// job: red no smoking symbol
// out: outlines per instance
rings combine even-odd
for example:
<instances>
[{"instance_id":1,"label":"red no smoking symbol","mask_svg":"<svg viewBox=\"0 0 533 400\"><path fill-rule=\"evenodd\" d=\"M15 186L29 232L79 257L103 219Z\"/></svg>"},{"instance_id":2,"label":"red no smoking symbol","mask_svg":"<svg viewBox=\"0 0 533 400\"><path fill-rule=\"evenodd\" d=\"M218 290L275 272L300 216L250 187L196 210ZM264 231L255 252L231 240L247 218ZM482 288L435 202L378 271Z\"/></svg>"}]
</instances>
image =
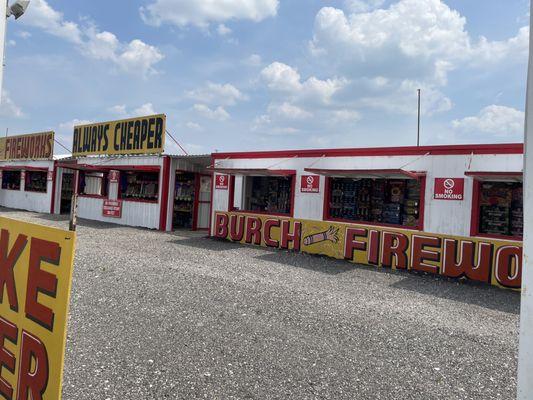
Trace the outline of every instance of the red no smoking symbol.
<instances>
[{"instance_id":1,"label":"red no smoking symbol","mask_svg":"<svg viewBox=\"0 0 533 400\"><path fill-rule=\"evenodd\" d=\"M446 179L444 182L444 184L445 188L449 190L453 189L455 185L455 181L452 179Z\"/></svg>"}]
</instances>

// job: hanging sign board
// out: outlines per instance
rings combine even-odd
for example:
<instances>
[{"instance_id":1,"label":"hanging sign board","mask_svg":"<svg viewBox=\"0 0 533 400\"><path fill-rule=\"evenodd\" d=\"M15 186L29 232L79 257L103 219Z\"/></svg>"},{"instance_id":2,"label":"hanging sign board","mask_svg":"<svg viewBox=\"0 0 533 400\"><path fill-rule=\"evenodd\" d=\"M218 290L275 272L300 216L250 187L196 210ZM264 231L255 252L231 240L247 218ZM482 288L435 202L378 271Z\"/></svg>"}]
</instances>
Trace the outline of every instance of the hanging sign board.
<instances>
[{"instance_id":1,"label":"hanging sign board","mask_svg":"<svg viewBox=\"0 0 533 400\"><path fill-rule=\"evenodd\" d=\"M227 175L216 175L216 179L215 186L216 189L227 190L228 190L229 186L229 176Z\"/></svg>"},{"instance_id":2,"label":"hanging sign board","mask_svg":"<svg viewBox=\"0 0 533 400\"><path fill-rule=\"evenodd\" d=\"M122 208L122 201L120 200L109 200L105 199L103 205L103 216L107 217L116 218L121 218Z\"/></svg>"},{"instance_id":3,"label":"hanging sign board","mask_svg":"<svg viewBox=\"0 0 533 400\"><path fill-rule=\"evenodd\" d=\"M0 251L1 257L0 268L3 279L3 293L0 304L0 330L1 334L0 349L3 367L0 371L0 397L7 399L31 399L56 400L61 398L61 393L66 337L66 331L72 276L76 233L0 217Z\"/></svg>"},{"instance_id":4,"label":"hanging sign board","mask_svg":"<svg viewBox=\"0 0 533 400\"><path fill-rule=\"evenodd\" d=\"M0 160L48 160L53 158L54 140L54 132L45 132L32 134L4 137L0 138Z\"/></svg>"},{"instance_id":5,"label":"hanging sign board","mask_svg":"<svg viewBox=\"0 0 533 400\"><path fill-rule=\"evenodd\" d=\"M435 187L434 198L438 200L453 200L460 201L464 200L464 178L435 178Z\"/></svg>"},{"instance_id":6,"label":"hanging sign board","mask_svg":"<svg viewBox=\"0 0 533 400\"><path fill-rule=\"evenodd\" d=\"M115 170L111 170L109 173L109 182L112 183L117 183L119 178L119 171Z\"/></svg>"},{"instance_id":7,"label":"hanging sign board","mask_svg":"<svg viewBox=\"0 0 533 400\"><path fill-rule=\"evenodd\" d=\"M301 192L304 193L319 193L320 189L319 188L320 179L319 176L313 175L305 175L301 176Z\"/></svg>"},{"instance_id":8,"label":"hanging sign board","mask_svg":"<svg viewBox=\"0 0 533 400\"><path fill-rule=\"evenodd\" d=\"M163 153L166 134L166 116L162 114L150 116L133 118L129 119L75 126L73 136L73 148L72 152L74 157L93 155L116 155L139 154L148 154Z\"/></svg>"}]
</instances>

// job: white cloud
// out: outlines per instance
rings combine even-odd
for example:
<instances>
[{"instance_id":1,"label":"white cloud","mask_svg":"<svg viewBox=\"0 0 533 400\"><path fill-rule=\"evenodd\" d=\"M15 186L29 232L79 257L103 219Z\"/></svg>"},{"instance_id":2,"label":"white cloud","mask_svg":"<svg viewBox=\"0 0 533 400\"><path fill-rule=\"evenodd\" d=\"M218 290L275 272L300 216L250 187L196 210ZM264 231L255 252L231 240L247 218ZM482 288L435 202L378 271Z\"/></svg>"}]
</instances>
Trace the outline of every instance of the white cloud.
<instances>
[{"instance_id":1,"label":"white cloud","mask_svg":"<svg viewBox=\"0 0 533 400\"><path fill-rule=\"evenodd\" d=\"M207 118L215 120L223 121L229 119L230 115L224 108L220 106L215 109L210 109L207 105L203 104L196 104L192 107L197 113Z\"/></svg>"},{"instance_id":2,"label":"white cloud","mask_svg":"<svg viewBox=\"0 0 533 400\"><path fill-rule=\"evenodd\" d=\"M262 59L260 55L256 54L253 54L247 58L243 61L245 65L251 66L252 67L256 67L261 66L262 62Z\"/></svg>"},{"instance_id":3,"label":"white cloud","mask_svg":"<svg viewBox=\"0 0 533 400\"><path fill-rule=\"evenodd\" d=\"M220 84L208 82L204 87L193 90L186 93L186 96L199 102L204 103L228 106L234 106L237 102L249 100L247 96L234 86L230 84Z\"/></svg>"},{"instance_id":4,"label":"white cloud","mask_svg":"<svg viewBox=\"0 0 533 400\"><path fill-rule=\"evenodd\" d=\"M380 7L384 4L385 0L345 0L345 6L347 10L353 13L367 12Z\"/></svg>"},{"instance_id":5,"label":"white cloud","mask_svg":"<svg viewBox=\"0 0 533 400\"><path fill-rule=\"evenodd\" d=\"M217 28L217 33L221 36L225 36L231 34L232 30L229 28L224 24L219 24Z\"/></svg>"},{"instance_id":6,"label":"white cloud","mask_svg":"<svg viewBox=\"0 0 533 400\"><path fill-rule=\"evenodd\" d=\"M285 119L294 120L301 120L311 118L312 114L302 108L284 101L283 103L279 104L270 104L268 108L268 112L272 115Z\"/></svg>"},{"instance_id":7,"label":"white cloud","mask_svg":"<svg viewBox=\"0 0 533 400\"><path fill-rule=\"evenodd\" d=\"M528 28L522 28L517 36L505 41L490 41L483 37L474 42L465 28L466 19L440 0L401 0L386 9L380 9L365 13L346 15L344 11L331 7L324 7L317 13L311 48L316 55L326 56L328 62L336 61L342 67L356 76L376 74L401 79L418 79L440 85L445 84L448 72L463 64L477 64L498 62L509 58L525 60L528 48Z\"/></svg>"},{"instance_id":8,"label":"white cloud","mask_svg":"<svg viewBox=\"0 0 533 400\"><path fill-rule=\"evenodd\" d=\"M26 31L17 31L15 34L19 37L23 39L27 39L31 37L32 36L30 32Z\"/></svg>"},{"instance_id":9,"label":"white cloud","mask_svg":"<svg viewBox=\"0 0 533 400\"><path fill-rule=\"evenodd\" d=\"M121 116L127 115L126 107L127 106L123 104L121 105L116 105L109 108L108 109L109 112L113 114L115 114Z\"/></svg>"},{"instance_id":10,"label":"white cloud","mask_svg":"<svg viewBox=\"0 0 533 400\"><path fill-rule=\"evenodd\" d=\"M462 132L477 134L489 134L498 137L522 136L524 132L524 128L525 112L509 107L497 105L491 105L482 109L478 115L452 121L453 128Z\"/></svg>"},{"instance_id":11,"label":"white cloud","mask_svg":"<svg viewBox=\"0 0 533 400\"><path fill-rule=\"evenodd\" d=\"M64 131L63 132L72 134L74 129L74 126L90 124L93 122L89 120L87 120L73 119L73 120L65 122L59 124L59 127L60 131Z\"/></svg>"},{"instance_id":12,"label":"white cloud","mask_svg":"<svg viewBox=\"0 0 533 400\"><path fill-rule=\"evenodd\" d=\"M299 72L294 68L288 65L278 62L274 62L262 70L261 77L270 89L281 92L285 92L296 98L305 98L312 100L319 101L326 104L330 102L333 95L348 83L346 79L332 78L334 79L321 80L313 76L302 82Z\"/></svg>"},{"instance_id":13,"label":"white cloud","mask_svg":"<svg viewBox=\"0 0 533 400\"><path fill-rule=\"evenodd\" d=\"M125 43L119 41L115 34L105 31L99 31L92 23L84 28L73 22L65 20L63 14L55 10L44 0L33 0L22 23L37 28L74 44L80 52L89 58L111 62L121 70L130 73L137 73L144 76L155 72L154 65L160 62L165 57L157 47L149 45L138 39Z\"/></svg>"},{"instance_id":14,"label":"white cloud","mask_svg":"<svg viewBox=\"0 0 533 400\"><path fill-rule=\"evenodd\" d=\"M21 20L23 24L41 29L48 33L62 38L73 43L80 44L82 43L82 33L79 27L75 22L65 21L62 13L55 10L48 4L46 0L33 0L25 15Z\"/></svg>"},{"instance_id":15,"label":"white cloud","mask_svg":"<svg viewBox=\"0 0 533 400\"><path fill-rule=\"evenodd\" d=\"M150 4L140 9L143 20L147 23L158 26L164 23L168 23L180 27L184 27L190 25L205 28L212 22L216 22L220 23L231 20L249 20L257 22L276 15L279 4L279 0L196 0L155 0Z\"/></svg>"},{"instance_id":16,"label":"white cloud","mask_svg":"<svg viewBox=\"0 0 533 400\"><path fill-rule=\"evenodd\" d=\"M200 124L193 122L190 121L185 124L186 127L192 130L199 131L203 130L202 126Z\"/></svg>"},{"instance_id":17,"label":"white cloud","mask_svg":"<svg viewBox=\"0 0 533 400\"><path fill-rule=\"evenodd\" d=\"M11 118L21 118L25 116L25 115L21 108L17 105L15 103L11 98L6 90L2 90L0 102L0 116Z\"/></svg>"},{"instance_id":18,"label":"white cloud","mask_svg":"<svg viewBox=\"0 0 533 400\"><path fill-rule=\"evenodd\" d=\"M158 113L154 110L152 103L145 103L139 107L134 110L131 114L133 116L143 116L154 115Z\"/></svg>"},{"instance_id":19,"label":"white cloud","mask_svg":"<svg viewBox=\"0 0 533 400\"><path fill-rule=\"evenodd\" d=\"M132 117L141 116L154 115L158 113L155 111L152 103L146 103L133 110L128 110L127 106L122 104L113 106L108 108L108 112L115 115L122 117Z\"/></svg>"},{"instance_id":20,"label":"white cloud","mask_svg":"<svg viewBox=\"0 0 533 400\"><path fill-rule=\"evenodd\" d=\"M358 112L354 110L344 109L340 109L338 110L334 110L332 113L334 123L335 122L355 122L360 120L362 115Z\"/></svg>"}]
</instances>

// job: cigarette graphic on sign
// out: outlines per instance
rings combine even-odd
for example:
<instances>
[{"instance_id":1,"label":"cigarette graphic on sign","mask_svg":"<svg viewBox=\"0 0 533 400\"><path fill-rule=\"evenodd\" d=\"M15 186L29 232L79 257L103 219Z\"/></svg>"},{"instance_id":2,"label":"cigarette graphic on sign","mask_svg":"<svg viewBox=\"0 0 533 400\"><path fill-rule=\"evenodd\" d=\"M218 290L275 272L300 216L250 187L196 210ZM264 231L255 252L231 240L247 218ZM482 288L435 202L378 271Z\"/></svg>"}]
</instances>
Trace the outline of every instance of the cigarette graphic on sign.
<instances>
[{"instance_id":1,"label":"cigarette graphic on sign","mask_svg":"<svg viewBox=\"0 0 533 400\"><path fill-rule=\"evenodd\" d=\"M339 239L338 235L339 229L333 226L329 226L331 227L326 231L306 236L304 239L304 245L308 246L326 241L330 241L334 243L338 243Z\"/></svg>"}]
</instances>

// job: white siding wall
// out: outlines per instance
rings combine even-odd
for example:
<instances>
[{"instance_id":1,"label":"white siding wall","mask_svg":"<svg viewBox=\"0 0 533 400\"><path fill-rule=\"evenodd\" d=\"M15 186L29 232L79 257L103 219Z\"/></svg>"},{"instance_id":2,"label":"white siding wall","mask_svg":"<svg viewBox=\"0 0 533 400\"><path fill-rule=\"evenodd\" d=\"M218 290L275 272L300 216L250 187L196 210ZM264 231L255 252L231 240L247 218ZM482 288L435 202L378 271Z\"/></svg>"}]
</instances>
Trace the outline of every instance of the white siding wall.
<instances>
[{"instance_id":1,"label":"white siding wall","mask_svg":"<svg viewBox=\"0 0 533 400\"><path fill-rule=\"evenodd\" d=\"M44 213L50 213L52 199L53 183L51 180L47 181L47 192L45 193L28 192L24 191L25 180L21 180L21 187L19 191L1 189L0 185L0 205L5 207L37 212ZM0 166L19 167L26 166L36 168L47 168L53 172L54 161L21 161L19 162L8 162L0 163Z\"/></svg>"},{"instance_id":2,"label":"white siding wall","mask_svg":"<svg viewBox=\"0 0 533 400\"><path fill-rule=\"evenodd\" d=\"M297 173L296 179L295 208L294 217L302 219L322 220L324 199L325 177L320 178L320 194L300 193L300 185L301 175L308 175L304 168L343 169L401 169L416 171L423 171L427 172L425 198L424 230L428 232L465 236L469 236L472 206L473 186L473 178L464 176L465 171L488 171L513 172L522 170L523 160L522 155L514 154L503 154L499 155L451 155L397 156L346 157L300 158L281 159L277 158L261 159L233 159L217 160L216 167L233 168L269 168L273 165L278 169L294 169ZM434 179L441 178L465 178L465 199L461 201L434 200ZM213 204L213 211L227 211L229 206L229 191L214 189ZM235 184L235 198L237 202L242 196L242 185Z\"/></svg>"}]
</instances>

